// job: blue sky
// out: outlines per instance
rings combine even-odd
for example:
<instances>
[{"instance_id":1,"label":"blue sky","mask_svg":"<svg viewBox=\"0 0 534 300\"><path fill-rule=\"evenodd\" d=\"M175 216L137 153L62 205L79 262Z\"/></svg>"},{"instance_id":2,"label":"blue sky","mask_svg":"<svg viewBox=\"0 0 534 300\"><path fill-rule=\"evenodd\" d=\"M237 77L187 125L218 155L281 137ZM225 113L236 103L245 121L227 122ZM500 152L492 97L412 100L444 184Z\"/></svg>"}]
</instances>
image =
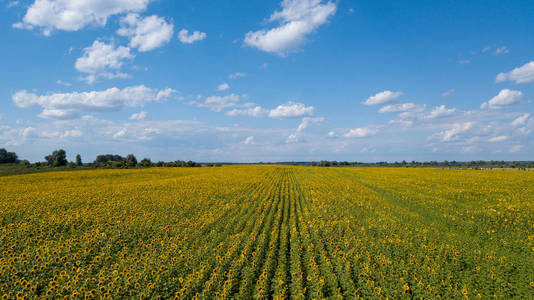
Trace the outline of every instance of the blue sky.
<instances>
[{"instance_id":1,"label":"blue sky","mask_svg":"<svg viewBox=\"0 0 534 300\"><path fill-rule=\"evenodd\" d=\"M534 17L534 1L362 1L289 0L279 1L61 0L0 1L1 46L0 51L0 146L18 153L21 158L37 161L56 148L65 148L71 160L79 152L87 162L104 153L134 154L158 160L232 161L237 162L327 160L369 161L426 160L532 160L534 121Z\"/></svg>"}]
</instances>

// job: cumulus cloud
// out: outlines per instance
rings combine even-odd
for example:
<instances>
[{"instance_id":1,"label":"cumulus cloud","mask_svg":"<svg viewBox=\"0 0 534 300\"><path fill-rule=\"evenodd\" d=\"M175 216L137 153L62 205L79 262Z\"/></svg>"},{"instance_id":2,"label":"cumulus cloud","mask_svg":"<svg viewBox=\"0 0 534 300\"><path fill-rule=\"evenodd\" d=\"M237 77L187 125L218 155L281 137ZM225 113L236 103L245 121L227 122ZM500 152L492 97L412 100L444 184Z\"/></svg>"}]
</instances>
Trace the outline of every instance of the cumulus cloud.
<instances>
[{"instance_id":1,"label":"cumulus cloud","mask_svg":"<svg viewBox=\"0 0 534 300\"><path fill-rule=\"evenodd\" d=\"M256 118L265 116L269 111L265 109L264 109L260 106L255 106L255 107L244 109L234 109L227 112L226 115L231 116L245 116L254 117Z\"/></svg>"},{"instance_id":2,"label":"cumulus cloud","mask_svg":"<svg viewBox=\"0 0 534 300\"><path fill-rule=\"evenodd\" d=\"M23 138L37 137L37 132L36 128L30 126L23 129L21 134Z\"/></svg>"},{"instance_id":3,"label":"cumulus cloud","mask_svg":"<svg viewBox=\"0 0 534 300\"><path fill-rule=\"evenodd\" d=\"M269 30L261 30L247 33L244 40L245 44L259 49L266 52L275 53L284 57L289 52L297 50L306 40L306 36L314 32L320 26L327 22L329 17L335 14L337 8L336 3L332 2L323 3L323 0L284 0L281 5L283 10L274 12L269 19L270 22L279 22L279 26Z\"/></svg>"},{"instance_id":4,"label":"cumulus cloud","mask_svg":"<svg viewBox=\"0 0 534 300\"><path fill-rule=\"evenodd\" d=\"M481 108L484 109L491 109L493 110L502 109L517 103L521 101L523 97L523 93L520 91L506 89L502 89L498 94L498 95L486 102L482 103Z\"/></svg>"},{"instance_id":5,"label":"cumulus cloud","mask_svg":"<svg viewBox=\"0 0 534 300\"><path fill-rule=\"evenodd\" d=\"M451 115L457 111L457 110L458 109L454 108L447 109L445 105L440 105L442 106L435 107L429 114L424 117L426 119L433 119L437 118Z\"/></svg>"},{"instance_id":6,"label":"cumulus cloud","mask_svg":"<svg viewBox=\"0 0 534 300\"><path fill-rule=\"evenodd\" d=\"M143 111L140 111L142 112L132 114L129 119L132 120L145 120L147 115L147 112Z\"/></svg>"},{"instance_id":7,"label":"cumulus cloud","mask_svg":"<svg viewBox=\"0 0 534 300\"><path fill-rule=\"evenodd\" d=\"M217 91L224 91L230 89L230 85L227 83L223 83L217 86Z\"/></svg>"},{"instance_id":8,"label":"cumulus cloud","mask_svg":"<svg viewBox=\"0 0 534 300\"><path fill-rule=\"evenodd\" d=\"M343 135L344 137L349 138L361 138L376 135L378 131L376 128L366 127L359 127L361 128L357 128L351 129Z\"/></svg>"},{"instance_id":9,"label":"cumulus cloud","mask_svg":"<svg viewBox=\"0 0 534 300\"><path fill-rule=\"evenodd\" d=\"M96 39L91 46L84 49L82 57L78 58L75 63L75 68L80 72L90 74L85 78L89 83L93 83L99 76L107 79L128 77L128 75L120 72L120 70L126 60L132 60L135 56L130 53L130 48L124 47L122 46L116 47L112 44L107 44Z\"/></svg>"},{"instance_id":10,"label":"cumulus cloud","mask_svg":"<svg viewBox=\"0 0 534 300\"><path fill-rule=\"evenodd\" d=\"M511 121L511 125L515 127L520 126L526 125L528 120L530 116L530 114L528 113L524 113L524 114L517 118L512 122Z\"/></svg>"},{"instance_id":11,"label":"cumulus cloud","mask_svg":"<svg viewBox=\"0 0 534 300\"><path fill-rule=\"evenodd\" d=\"M474 124L473 122L466 122L462 123L455 123L450 129L440 132L439 135L442 142L446 142L454 140L458 138L459 134L466 132L472 128Z\"/></svg>"},{"instance_id":12,"label":"cumulus cloud","mask_svg":"<svg viewBox=\"0 0 534 300\"><path fill-rule=\"evenodd\" d=\"M6 4L6 8L10 8L18 6L20 4L19 1L10 1Z\"/></svg>"},{"instance_id":13,"label":"cumulus cloud","mask_svg":"<svg viewBox=\"0 0 534 300\"><path fill-rule=\"evenodd\" d=\"M402 104L398 104L388 105L383 107L377 112L382 113L389 113L404 112L412 110L417 107L414 103L400 103Z\"/></svg>"},{"instance_id":14,"label":"cumulus cloud","mask_svg":"<svg viewBox=\"0 0 534 300\"><path fill-rule=\"evenodd\" d=\"M402 92L393 92L389 90L388 90L381 92L374 95L368 98L366 101L362 102L363 105L373 106L378 105L380 105L392 102L403 94Z\"/></svg>"},{"instance_id":15,"label":"cumulus cloud","mask_svg":"<svg viewBox=\"0 0 534 300\"><path fill-rule=\"evenodd\" d=\"M510 137L506 136L502 135L503 136L499 136L493 137L488 139L489 142L501 142L506 140Z\"/></svg>"},{"instance_id":16,"label":"cumulus cloud","mask_svg":"<svg viewBox=\"0 0 534 300\"><path fill-rule=\"evenodd\" d=\"M532 61L520 67L518 67L509 72L503 73L499 73L496 77L496 81L497 83L509 80L518 83L527 83L534 82L534 61Z\"/></svg>"},{"instance_id":17,"label":"cumulus cloud","mask_svg":"<svg viewBox=\"0 0 534 300\"><path fill-rule=\"evenodd\" d=\"M321 117L314 117L316 118L308 117L304 117L296 130L296 132L301 132L312 124L318 124L323 122L325 118Z\"/></svg>"},{"instance_id":18,"label":"cumulus cloud","mask_svg":"<svg viewBox=\"0 0 534 300\"><path fill-rule=\"evenodd\" d=\"M92 1L80 0L35 0L28 8L21 22L14 24L13 27L23 29L27 29L31 30L37 27L42 29L44 35L49 36L53 30L73 31L77 31L89 25L98 26L105 26L109 17L113 15L132 12L141 12L146 10L148 3L152 0L96 0Z\"/></svg>"},{"instance_id":19,"label":"cumulus cloud","mask_svg":"<svg viewBox=\"0 0 534 300\"><path fill-rule=\"evenodd\" d=\"M43 108L42 112L39 116L43 118L48 118L65 119L78 117L81 113L114 111L119 110L125 107L137 107L149 102L157 102L169 98L175 91L169 88L161 90L153 89L140 85L120 89L115 87L100 91L83 92L61 93L57 93L42 95L37 95L23 90L16 93L12 96L12 100L18 107L25 108L37 105Z\"/></svg>"},{"instance_id":20,"label":"cumulus cloud","mask_svg":"<svg viewBox=\"0 0 534 300\"><path fill-rule=\"evenodd\" d=\"M124 129L121 129L114 134L113 133L113 138L116 139L117 139L121 138L125 136L127 132L127 130L123 128Z\"/></svg>"},{"instance_id":21,"label":"cumulus cloud","mask_svg":"<svg viewBox=\"0 0 534 300\"><path fill-rule=\"evenodd\" d=\"M136 48L141 52L150 51L163 46L171 40L174 30L174 26L166 21L164 18L154 15L142 18L137 14L131 13L121 19L121 26L117 32L117 34L130 38L130 47Z\"/></svg>"},{"instance_id":22,"label":"cumulus cloud","mask_svg":"<svg viewBox=\"0 0 534 300\"><path fill-rule=\"evenodd\" d=\"M243 142L243 143L247 145L255 143L254 142L254 136L250 136L246 138Z\"/></svg>"},{"instance_id":23,"label":"cumulus cloud","mask_svg":"<svg viewBox=\"0 0 534 300\"><path fill-rule=\"evenodd\" d=\"M240 105L239 102L241 96L237 94L232 94L224 96L211 96L206 98L204 102L198 103L194 103L199 107L205 107L213 111L218 112L222 111L223 109L235 107Z\"/></svg>"},{"instance_id":24,"label":"cumulus cloud","mask_svg":"<svg viewBox=\"0 0 534 300\"><path fill-rule=\"evenodd\" d=\"M229 77L231 79L236 79L241 77L245 77L246 75L245 73L239 72L235 72L237 73L230 74Z\"/></svg>"},{"instance_id":25,"label":"cumulus cloud","mask_svg":"<svg viewBox=\"0 0 534 300\"><path fill-rule=\"evenodd\" d=\"M84 134L79 130L73 129L75 130L68 130L64 132L61 136L62 137L66 138L71 137L75 138L80 137Z\"/></svg>"},{"instance_id":26,"label":"cumulus cloud","mask_svg":"<svg viewBox=\"0 0 534 300\"><path fill-rule=\"evenodd\" d=\"M453 95L454 95L455 91L455 89L450 89L446 91L441 94L442 97L445 98L449 97Z\"/></svg>"},{"instance_id":27,"label":"cumulus cloud","mask_svg":"<svg viewBox=\"0 0 534 300\"><path fill-rule=\"evenodd\" d=\"M504 54L508 54L509 52L508 48L506 47L508 46L503 46L501 47L500 47L495 50L495 54L497 55Z\"/></svg>"},{"instance_id":28,"label":"cumulus cloud","mask_svg":"<svg viewBox=\"0 0 534 300\"><path fill-rule=\"evenodd\" d=\"M513 153L520 152L523 148L523 146L521 145L515 145L511 147L510 147L508 151L511 153Z\"/></svg>"},{"instance_id":29,"label":"cumulus cloud","mask_svg":"<svg viewBox=\"0 0 534 300\"><path fill-rule=\"evenodd\" d=\"M315 107L311 106L307 106L302 103L290 102L280 105L273 109L269 113L269 117L276 119L284 119L299 118L313 115Z\"/></svg>"},{"instance_id":30,"label":"cumulus cloud","mask_svg":"<svg viewBox=\"0 0 534 300\"><path fill-rule=\"evenodd\" d=\"M56 84L61 85L68 86L66 87L71 86L71 83L69 82L64 81L60 80L58 80L57 79Z\"/></svg>"},{"instance_id":31,"label":"cumulus cloud","mask_svg":"<svg viewBox=\"0 0 534 300\"><path fill-rule=\"evenodd\" d=\"M196 29L193 33L189 34L189 31L186 29L182 29L178 34L178 38L182 43L187 44L191 44L198 41L204 40L207 36L208 35L204 32L196 31Z\"/></svg>"},{"instance_id":32,"label":"cumulus cloud","mask_svg":"<svg viewBox=\"0 0 534 300\"><path fill-rule=\"evenodd\" d=\"M290 134L286 140L286 143L291 143L298 142L299 140L299 134L301 133L312 124L319 124L323 122L325 118L321 117L314 117L316 118L308 117L304 117L294 133Z\"/></svg>"},{"instance_id":33,"label":"cumulus cloud","mask_svg":"<svg viewBox=\"0 0 534 300\"><path fill-rule=\"evenodd\" d=\"M303 118L303 123L306 128L309 123L322 118L308 118L313 115L315 108L312 106L307 106L303 103L289 102L288 103L279 105L273 109L266 109L253 103L238 104L238 99L233 99L234 101L230 102L226 107L230 107L230 103L234 106L240 106L246 108L238 109L234 109L226 112L226 115L231 116L238 116L261 117L268 116L274 119L286 119Z\"/></svg>"}]
</instances>

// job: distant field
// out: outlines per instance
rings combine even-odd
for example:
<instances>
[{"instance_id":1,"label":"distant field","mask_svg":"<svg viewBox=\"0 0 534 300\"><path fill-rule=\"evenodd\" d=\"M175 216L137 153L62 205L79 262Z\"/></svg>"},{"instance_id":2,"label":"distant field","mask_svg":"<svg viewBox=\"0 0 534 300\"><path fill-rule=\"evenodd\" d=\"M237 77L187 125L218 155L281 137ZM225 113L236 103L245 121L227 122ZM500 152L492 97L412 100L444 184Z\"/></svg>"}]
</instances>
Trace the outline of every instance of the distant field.
<instances>
[{"instance_id":1,"label":"distant field","mask_svg":"<svg viewBox=\"0 0 534 300\"><path fill-rule=\"evenodd\" d=\"M10 298L18 296L128 297L198 298L319 298L336 296L374 298L473 298L526 299L534 297L534 172L518 172L390 168L327 168L274 166L227 166L220 168L157 168L137 170L94 170L71 172L54 172L0 177L0 294Z\"/></svg>"},{"instance_id":2,"label":"distant field","mask_svg":"<svg viewBox=\"0 0 534 300\"><path fill-rule=\"evenodd\" d=\"M28 167L23 164L0 164L0 177L5 176L25 174L37 173L57 171L78 170L83 169L83 167L72 168L67 166L61 167L50 167L46 166L38 167Z\"/></svg>"}]
</instances>

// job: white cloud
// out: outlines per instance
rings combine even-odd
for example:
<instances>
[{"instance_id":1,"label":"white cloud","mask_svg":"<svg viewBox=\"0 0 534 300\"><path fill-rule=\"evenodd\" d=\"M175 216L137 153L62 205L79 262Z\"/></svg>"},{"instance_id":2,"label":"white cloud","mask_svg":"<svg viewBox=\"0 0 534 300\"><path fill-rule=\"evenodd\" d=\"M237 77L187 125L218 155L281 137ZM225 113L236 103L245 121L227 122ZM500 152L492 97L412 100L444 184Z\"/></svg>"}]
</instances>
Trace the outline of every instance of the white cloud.
<instances>
[{"instance_id":1,"label":"white cloud","mask_svg":"<svg viewBox=\"0 0 534 300\"><path fill-rule=\"evenodd\" d=\"M491 99L487 102L482 103L481 108L484 109L502 109L508 106L518 103L523 97L523 93L519 91L504 89L499 92L499 94Z\"/></svg>"},{"instance_id":2,"label":"white cloud","mask_svg":"<svg viewBox=\"0 0 534 300\"><path fill-rule=\"evenodd\" d=\"M526 125L528 120L530 116L529 112L524 114L514 120L511 124L511 125L515 127L519 126Z\"/></svg>"},{"instance_id":3,"label":"white cloud","mask_svg":"<svg viewBox=\"0 0 534 300\"><path fill-rule=\"evenodd\" d=\"M441 94L441 96L445 98L448 97L452 96L455 92L455 89L450 89L446 91Z\"/></svg>"},{"instance_id":4,"label":"white cloud","mask_svg":"<svg viewBox=\"0 0 534 300\"><path fill-rule=\"evenodd\" d=\"M298 138L297 133L294 133L290 134L287 138L285 142L289 144L290 143L294 143L298 142Z\"/></svg>"},{"instance_id":5,"label":"white cloud","mask_svg":"<svg viewBox=\"0 0 534 300\"><path fill-rule=\"evenodd\" d=\"M157 90L140 85L120 89L116 87L101 91L62 93L56 93L44 95L37 95L23 90L16 93L11 98L18 107L26 108L36 105L41 106L43 110L39 117L46 118L56 118L61 119L78 117L81 113L94 112L116 111L124 107L136 107L148 102L157 102L169 98L175 91L169 88L162 90Z\"/></svg>"},{"instance_id":6,"label":"white cloud","mask_svg":"<svg viewBox=\"0 0 534 300\"><path fill-rule=\"evenodd\" d=\"M269 113L269 117L276 119L282 119L299 118L313 115L315 107L311 106L307 106L302 103L290 102L280 105L273 109Z\"/></svg>"},{"instance_id":7,"label":"white cloud","mask_svg":"<svg viewBox=\"0 0 534 300\"><path fill-rule=\"evenodd\" d=\"M194 103L200 107L204 107L208 108L213 111L218 112L222 111L224 109L238 106L241 96L237 94L232 94L224 96L213 96L207 97L205 101L200 103Z\"/></svg>"},{"instance_id":8,"label":"white cloud","mask_svg":"<svg viewBox=\"0 0 534 300\"><path fill-rule=\"evenodd\" d=\"M454 108L447 109L445 105L440 105L442 106L436 107L430 112L431 113L423 118L428 119L433 119L445 116L447 116L451 115L457 111L457 110L458 109Z\"/></svg>"},{"instance_id":9,"label":"white cloud","mask_svg":"<svg viewBox=\"0 0 534 300\"><path fill-rule=\"evenodd\" d=\"M105 26L109 17L113 15L131 12L141 12L146 10L147 4L152 0L95 0L91 1L83 0L36 0L28 8L22 22L12 25L16 28L33 30L36 27L42 28L44 35L49 36L53 30L77 31L89 25L100 26Z\"/></svg>"},{"instance_id":10,"label":"white cloud","mask_svg":"<svg viewBox=\"0 0 534 300\"><path fill-rule=\"evenodd\" d=\"M307 128L312 124L319 124L323 122L325 118L321 117L314 117L316 118L308 117L304 117L294 133L290 134L286 140L286 143L294 143L299 141L299 135Z\"/></svg>"},{"instance_id":11,"label":"white cloud","mask_svg":"<svg viewBox=\"0 0 534 300\"><path fill-rule=\"evenodd\" d=\"M343 135L344 137L349 138L361 138L375 135L378 131L377 129L368 127L359 127L361 128L357 128L351 129Z\"/></svg>"},{"instance_id":12,"label":"white cloud","mask_svg":"<svg viewBox=\"0 0 534 300\"><path fill-rule=\"evenodd\" d=\"M197 31L196 30L192 33L190 35L188 29L182 29L178 34L178 39L183 43L187 44L191 44L197 41L199 41L204 40L207 36L207 34L203 32Z\"/></svg>"},{"instance_id":13,"label":"white cloud","mask_svg":"<svg viewBox=\"0 0 534 300\"><path fill-rule=\"evenodd\" d=\"M281 5L283 10L274 12L269 19L270 22L278 21L281 25L270 30L261 30L247 33L244 40L245 44L259 49L266 52L275 53L284 57L289 52L297 50L306 40L306 36L312 33L320 26L327 22L328 18L336 13L336 3L332 2L327 2L323 4L323 0L284 0Z\"/></svg>"},{"instance_id":14,"label":"white cloud","mask_svg":"<svg viewBox=\"0 0 534 300\"><path fill-rule=\"evenodd\" d=\"M224 91L230 89L230 85L227 83L223 83L217 86L217 91Z\"/></svg>"},{"instance_id":15,"label":"white cloud","mask_svg":"<svg viewBox=\"0 0 534 300\"><path fill-rule=\"evenodd\" d=\"M112 44L108 44L95 40L91 46L84 49L82 57L78 58L75 63L75 68L80 72L90 74L85 78L89 83L93 83L97 77L101 77L109 79L116 78L123 78L129 75L120 72L120 69L123 65L125 60L132 60L135 56L130 53L130 48L124 47L122 46L116 47Z\"/></svg>"},{"instance_id":16,"label":"white cloud","mask_svg":"<svg viewBox=\"0 0 534 300\"><path fill-rule=\"evenodd\" d=\"M518 67L509 72L505 73L499 73L496 77L496 81L497 83L509 80L518 83L527 83L534 82L534 61L532 61L520 67Z\"/></svg>"},{"instance_id":17,"label":"white cloud","mask_svg":"<svg viewBox=\"0 0 534 300\"><path fill-rule=\"evenodd\" d=\"M124 129L121 129L114 134L113 135L113 139L117 139L121 138L125 136L127 132L127 130L123 128Z\"/></svg>"},{"instance_id":18,"label":"white cloud","mask_svg":"<svg viewBox=\"0 0 534 300\"><path fill-rule=\"evenodd\" d=\"M121 19L121 26L117 33L118 34L130 38L130 47L136 48L142 52L150 51L163 46L171 40L174 30L174 26L166 21L164 18L154 15L142 18L137 14L129 14Z\"/></svg>"},{"instance_id":19,"label":"white cloud","mask_svg":"<svg viewBox=\"0 0 534 300\"><path fill-rule=\"evenodd\" d=\"M495 54L497 55L504 54L508 54L509 52L508 48L505 46L501 46L503 47L500 47L495 50Z\"/></svg>"},{"instance_id":20,"label":"white cloud","mask_svg":"<svg viewBox=\"0 0 534 300\"><path fill-rule=\"evenodd\" d=\"M253 142L254 140L254 136L250 136L246 138L243 143L247 145L255 143Z\"/></svg>"},{"instance_id":21,"label":"white cloud","mask_svg":"<svg viewBox=\"0 0 534 300\"><path fill-rule=\"evenodd\" d=\"M493 137L488 139L489 142L501 142L506 140L510 137L506 136L502 135L503 136L499 136Z\"/></svg>"},{"instance_id":22,"label":"white cloud","mask_svg":"<svg viewBox=\"0 0 534 300\"><path fill-rule=\"evenodd\" d=\"M309 125L314 124L318 124L323 122L325 118L321 117L314 117L316 118L308 117L304 117L296 130L296 132L301 132L305 129L309 127Z\"/></svg>"},{"instance_id":23,"label":"white cloud","mask_svg":"<svg viewBox=\"0 0 534 300\"><path fill-rule=\"evenodd\" d=\"M381 113L389 113L402 112L409 111L417 107L414 103L402 103L400 104L388 105L381 108L378 112Z\"/></svg>"},{"instance_id":24,"label":"white cloud","mask_svg":"<svg viewBox=\"0 0 534 300\"><path fill-rule=\"evenodd\" d=\"M388 122L389 125L392 125L397 124L403 127L410 127L414 125L414 121L410 120L406 120L401 117L402 118L394 119Z\"/></svg>"},{"instance_id":25,"label":"white cloud","mask_svg":"<svg viewBox=\"0 0 534 300\"><path fill-rule=\"evenodd\" d=\"M380 105L392 102L403 94L402 92L393 92L389 90L387 90L382 92L378 93L373 96L370 97L365 101L361 103L369 106Z\"/></svg>"},{"instance_id":26,"label":"white cloud","mask_svg":"<svg viewBox=\"0 0 534 300\"><path fill-rule=\"evenodd\" d=\"M284 119L303 118L303 123L306 128L310 122L315 122L314 120L318 120L323 118L308 118L312 116L315 108L311 106L307 106L302 103L289 102L285 104L280 105L273 109L269 110L251 103L239 104L237 99L233 99L233 101L229 102L224 108L235 106L245 107L245 109L234 109L226 112L226 115L231 116L238 116L261 117L267 115L271 118L276 119ZM222 97L216 97L217 99Z\"/></svg>"},{"instance_id":27,"label":"white cloud","mask_svg":"<svg viewBox=\"0 0 534 300\"><path fill-rule=\"evenodd\" d=\"M239 72L235 72L237 73L230 74L229 77L231 79L236 79L241 77L245 77L246 75L245 73Z\"/></svg>"},{"instance_id":28,"label":"white cloud","mask_svg":"<svg viewBox=\"0 0 534 300\"><path fill-rule=\"evenodd\" d=\"M512 153L520 152L523 148L523 146L521 145L515 145L509 148L509 152Z\"/></svg>"},{"instance_id":29,"label":"white cloud","mask_svg":"<svg viewBox=\"0 0 534 300\"><path fill-rule=\"evenodd\" d=\"M77 129L73 130L68 130L64 132L61 136L61 137L66 138L71 137L75 138L83 136L83 134L80 130L76 130Z\"/></svg>"},{"instance_id":30,"label":"white cloud","mask_svg":"<svg viewBox=\"0 0 534 300\"><path fill-rule=\"evenodd\" d=\"M147 112L143 111L140 111L142 112L132 114L129 119L132 120L145 120L147 115Z\"/></svg>"},{"instance_id":31,"label":"white cloud","mask_svg":"<svg viewBox=\"0 0 534 300\"><path fill-rule=\"evenodd\" d=\"M19 1L10 1L6 4L6 8L11 8L19 5Z\"/></svg>"},{"instance_id":32,"label":"white cloud","mask_svg":"<svg viewBox=\"0 0 534 300\"><path fill-rule=\"evenodd\" d=\"M61 80L57 80L56 83L56 84L61 85L67 86L71 86L71 83L70 82L66 82Z\"/></svg>"},{"instance_id":33,"label":"white cloud","mask_svg":"<svg viewBox=\"0 0 534 300\"><path fill-rule=\"evenodd\" d=\"M451 141L457 139L459 134L463 133L471 129L474 124L473 122L467 122L463 123L458 123L454 124L452 128L441 132L439 134L440 137L442 142L446 142Z\"/></svg>"},{"instance_id":34,"label":"white cloud","mask_svg":"<svg viewBox=\"0 0 534 300\"><path fill-rule=\"evenodd\" d=\"M256 118L265 116L269 111L265 109L264 109L260 106L256 106L251 108L245 109L234 109L230 111L227 112L226 115L231 116L245 116L254 117Z\"/></svg>"},{"instance_id":35,"label":"white cloud","mask_svg":"<svg viewBox=\"0 0 534 300\"><path fill-rule=\"evenodd\" d=\"M37 136L37 132L36 128L32 127L27 127L22 130L22 134L21 134L23 138L26 138L33 137Z\"/></svg>"}]
</instances>

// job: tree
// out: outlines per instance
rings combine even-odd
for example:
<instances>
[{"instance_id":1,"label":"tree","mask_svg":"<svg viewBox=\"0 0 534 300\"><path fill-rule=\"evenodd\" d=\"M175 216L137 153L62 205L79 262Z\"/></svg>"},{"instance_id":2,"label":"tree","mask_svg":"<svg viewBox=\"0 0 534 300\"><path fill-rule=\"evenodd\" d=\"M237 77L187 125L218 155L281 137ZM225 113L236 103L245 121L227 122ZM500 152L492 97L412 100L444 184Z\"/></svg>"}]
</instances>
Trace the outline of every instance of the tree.
<instances>
[{"instance_id":1,"label":"tree","mask_svg":"<svg viewBox=\"0 0 534 300\"><path fill-rule=\"evenodd\" d=\"M119 155L105 154L103 155L98 155L96 158L95 163L97 163L104 164L108 162L113 162L122 161L125 159Z\"/></svg>"},{"instance_id":2,"label":"tree","mask_svg":"<svg viewBox=\"0 0 534 300\"><path fill-rule=\"evenodd\" d=\"M186 163L187 168L188 167L196 167L197 165L196 163L190 160Z\"/></svg>"},{"instance_id":3,"label":"tree","mask_svg":"<svg viewBox=\"0 0 534 300\"><path fill-rule=\"evenodd\" d=\"M82 160L80 154L77 154L76 157L76 164L77 166L81 166L83 165Z\"/></svg>"},{"instance_id":4,"label":"tree","mask_svg":"<svg viewBox=\"0 0 534 300\"><path fill-rule=\"evenodd\" d=\"M65 166L68 162L66 158L66 151L62 149L58 149L60 150L55 150L52 154L45 157L45 159L48 163L49 165L54 167Z\"/></svg>"},{"instance_id":5,"label":"tree","mask_svg":"<svg viewBox=\"0 0 534 300\"><path fill-rule=\"evenodd\" d=\"M149 158L145 158L138 164L142 167L151 167L152 165L152 163L150 159Z\"/></svg>"},{"instance_id":6,"label":"tree","mask_svg":"<svg viewBox=\"0 0 534 300\"><path fill-rule=\"evenodd\" d=\"M134 154L130 154L126 156L125 161L126 165L129 167L135 167L137 164L138 163L136 158Z\"/></svg>"},{"instance_id":7,"label":"tree","mask_svg":"<svg viewBox=\"0 0 534 300\"><path fill-rule=\"evenodd\" d=\"M0 164L3 163L17 163L18 161L18 156L13 152L7 152L7 150L3 148L1 148L0 151Z\"/></svg>"}]
</instances>

